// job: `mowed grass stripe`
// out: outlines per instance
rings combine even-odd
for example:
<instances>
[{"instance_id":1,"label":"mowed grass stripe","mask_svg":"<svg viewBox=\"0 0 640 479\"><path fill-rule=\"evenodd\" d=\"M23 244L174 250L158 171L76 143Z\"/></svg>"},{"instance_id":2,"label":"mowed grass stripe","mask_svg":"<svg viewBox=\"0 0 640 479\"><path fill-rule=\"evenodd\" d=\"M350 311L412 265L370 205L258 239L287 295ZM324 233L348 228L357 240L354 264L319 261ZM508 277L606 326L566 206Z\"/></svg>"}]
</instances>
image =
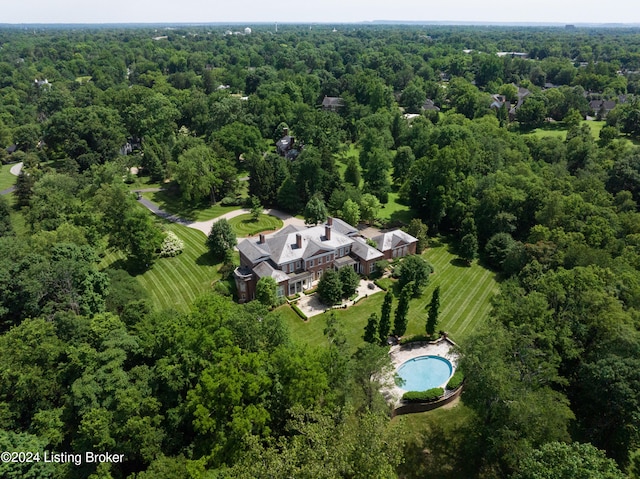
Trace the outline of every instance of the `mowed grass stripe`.
<instances>
[{"instance_id":1,"label":"mowed grass stripe","mask_svg":"<svg viewBox=\"0 0 640 479\"><path fill-rule=\"evenodd\" d=\"M485 287L485 283L478 278L478 276L483 277L482 271L478 270L470 279L470 283L476 285L470 291L466 291L465 295L461 290L459 295L456 295L456 301L451 303L456 305L455 311L452 307L448 308L449 316L451 317L450 328L452 331L456 330L456 335L461 335L466 328L462 328L463 323L472 316L469 306L474 304L476 308L480 302L476 295L480 292L484 291ZM483 294L480 294L480 298L482 298ZM462 298L458 299L461 294ZM476 309L472 307L471 310Z\"/></svg>"},{"instance_id":2,"label":"mowed grass stripe","mask_svg":"<svg viewBox=\"0 0 640 479\"><path fill-rule=\"evenodd\" d=\"M456 311L460 311L461 306L465 307L468 300L479 285L477 280L477 276L481 275L481 270L475 270L469 275L465 275L461 274L457 276L456 281L452 284L447 285L447 287L454 296L451 298L446 298L446 292L443 291L443 299L440 303L442 307L441 312L442 316L450 314L454 307ZM461 287L467 284L475 284L476 285L474 289L470 291L466 288Z\"/></svg>"},{"instance_id":3,"label":"mowed grass stripe","mask_svg":"<svg viewBox=\"0 0 640 479\"><path fill-rule=\"evenodd\" d=\"M469 325L475 325L487 319L490 308L490 300L495 287L495 281L491 272L483 270L478 267L477 272L469 278L469 284L475 283L473 289L460 288L453 301L448 309L449 329L451 333L457 336L464 336L467 332Z\"/></svg>"},{"instance_id":4,"label":"mowed grass stripe","mask_svg":"<svg viewBox=\"0 0 640 479\"><path fill-rule=\"evenodd\" d=\"M465 314L466 319L464 320L460 329L460 334L464 336L468 328L472 323L474 317L488 317L492 308L491 303L491 298L497 293L498 289L497 287L490 288L483 288L481 297L476 300L472 309ZM487 274L491 274L488 271Z\"/></svg>"},{"instance_id":5,"label":"mowed grass stripe","mask_svg":"<svg viewBox=\"0 0 640 479\"><path fill-rule=\"evenodd\" d=\"M173 306L169 301L174 295L170 294L171 289L166 289L164 283L158 275L154 273L147 272L143 275L138 277L138 280L141 284L154 298L154 304L160 304L163 309L169 309Z\"/></svg>"},{"instance_id":6,"label":"mowed grass stripe","mask_svg":"<svg viewBox=\"0 0 640 479\"><path fill-rule=\"evenodd\" d=\"M200 295L210 290L210 286L213 281L219 278L218 264L199 264L199 259L208 253L205 243L206 237L202 232L181 225L169 223L163 223L166 229L174 232L186 244L183 253L173 258L164 258L158 259L151 269L135 277L147 292L154 306L158 309L174 309L180 311L187 311L191 303ZM101 263L102 268L110 267L116 261L125 258L122 253L110 250Z\"/></svg>"},{"instance_id":7,"label":"mowed grass stripe","mask_svg":"<svg viewBox=\"0 0 640 479\"><path fill-rule=\"evenodd\" d=\"M166 260L159 264L153 275L149 275L161 279L163 286L167 286L170 288L172 295L176 298L181 298L183 302L188 303L195 298L195 295L190 293L191 288L185 288L181 287L181 275L177 274L176 270L173 266L174 263L180 264L177 262L171 260L176 260L178 258L172 258Z\"/></svg>"}]
</instances>

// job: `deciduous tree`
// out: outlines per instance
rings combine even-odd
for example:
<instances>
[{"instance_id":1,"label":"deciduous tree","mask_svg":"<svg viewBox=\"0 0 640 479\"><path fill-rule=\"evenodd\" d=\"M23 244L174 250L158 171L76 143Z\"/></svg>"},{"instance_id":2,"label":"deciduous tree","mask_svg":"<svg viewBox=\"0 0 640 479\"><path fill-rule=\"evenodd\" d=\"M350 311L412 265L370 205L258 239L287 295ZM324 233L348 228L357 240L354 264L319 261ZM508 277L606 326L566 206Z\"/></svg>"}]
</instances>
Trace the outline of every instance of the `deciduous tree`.
<instances>
[{"instance_id":1,"label":"deciduous tree","mask_svg":"<svg viewBox=\"0 0 640 479\"><path fill-rule=\"evenodd\" d=\"M212 227L207 239L207 245L211 253L218 259L222 259L227 251L230 250L236 246L237 242L236 236L229 223L225 218L221 218L213 223Z\"/></svg>"},{"instance_id":2,"label":"deciduous tree","mask_svg":"<svg viewBox=\"0 0 640 479\"><path fill-rule=\"evenodd\" d=\"M341 302L342 297L342 285L338 273L332 269L327 269L322 276L318 284L318 294L322 302L330 306Z\"/></svg>"}]
</instances>

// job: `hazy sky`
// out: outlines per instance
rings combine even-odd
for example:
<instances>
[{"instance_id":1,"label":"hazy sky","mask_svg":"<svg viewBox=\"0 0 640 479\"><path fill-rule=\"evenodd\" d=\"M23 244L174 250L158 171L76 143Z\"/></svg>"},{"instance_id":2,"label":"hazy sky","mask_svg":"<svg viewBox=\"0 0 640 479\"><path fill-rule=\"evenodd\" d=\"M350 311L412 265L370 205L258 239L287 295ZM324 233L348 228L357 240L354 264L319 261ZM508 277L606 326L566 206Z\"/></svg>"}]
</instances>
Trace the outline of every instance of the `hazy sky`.
<instances>
[{"instance_id":1,"label":"hazy sky","mask_svg":"<svg viewBox=\"0 0 640 479\"><path fill-rule=\"evenodd\" d=\"M264 0L50 0L1 0L0 23L175 23L240 22L249 24L259 22L321 22L338 23L380 20L508 22L612 23L640 23L640 3L636 0L534 0L515 1L495 0L323 0L316 1Z\"/></svg>"}]
</instances>

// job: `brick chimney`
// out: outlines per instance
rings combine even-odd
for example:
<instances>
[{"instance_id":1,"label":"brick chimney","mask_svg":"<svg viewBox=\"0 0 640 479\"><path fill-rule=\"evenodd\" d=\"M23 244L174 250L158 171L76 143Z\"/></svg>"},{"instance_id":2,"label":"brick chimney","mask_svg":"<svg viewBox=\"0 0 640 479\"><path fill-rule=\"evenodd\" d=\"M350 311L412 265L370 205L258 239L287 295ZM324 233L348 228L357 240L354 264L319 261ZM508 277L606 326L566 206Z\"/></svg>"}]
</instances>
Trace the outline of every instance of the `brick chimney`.
<instances>
[{"instance_id":1,"label":"brick chimney","mask_svg":"<svg viewBox=\"0 0 640 479\"><path fill-rule=\"evenodd\" d=\"M264 244L265 242L265 234L261 233L259 235L259 240L258 244Z\"/></svg>"},{"instance_id":2,"label":"brick chimney","mask_svg":"<svg viewBox=\"0 0 640 479\"><path fill-rule=\"evenodd\" d=\"M327 220L327 224L328 226L332 226L333 222L333 217L328 217Z\"/></svg>"},{"instance_id":3,"label":"brick chimney","mask_svg":"<svg viewBox=\"0 0 640 479\"><path fill-rule=\"evenodd\" d=\"M298 248L302 248L302 237L300 233L296 234L296 247Z\"/></svg>"},{"instance_id":4,"label":"brick chimney","mask_svg":"<svg viewBox=\"0 0 640 479\"><path fill-rule=\"evenodd\" d=\"M332 228L331 225L325 225L325 238L327 241L331 240L331 232Z\"/></svg>"}]
</instances>

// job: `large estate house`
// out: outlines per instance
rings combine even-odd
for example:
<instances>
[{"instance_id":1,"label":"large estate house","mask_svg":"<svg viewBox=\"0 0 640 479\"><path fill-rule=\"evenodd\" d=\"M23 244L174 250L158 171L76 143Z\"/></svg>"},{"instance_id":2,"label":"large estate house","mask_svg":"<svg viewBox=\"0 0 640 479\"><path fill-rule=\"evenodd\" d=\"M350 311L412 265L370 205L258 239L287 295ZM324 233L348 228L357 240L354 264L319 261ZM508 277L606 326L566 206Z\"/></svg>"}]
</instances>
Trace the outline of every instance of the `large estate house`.
<instances>
[{"instance_id":1,"label":"large estate house","mask_svg":"<svg viewBox=\"0 0 640 479\"><path fill-rule=\"evenodd\" d=\"M277 292L279 296L296 294L312 287L322 276L326 270L353 267L356 272L365 275L373 274L376 261L414 254L416 250L417 239L399 230L383 234L371 239L377 244L378 248L371 247L355 228L340 219L329 217L324 225L305 227L288 226L270 235L260 234L257 238L246 238L237 245L240 255L240 265L234 273L240 303L254 299L256 285L259 279L266 276L273 277L277 285Z\"/></svg>"}]
</instances>

